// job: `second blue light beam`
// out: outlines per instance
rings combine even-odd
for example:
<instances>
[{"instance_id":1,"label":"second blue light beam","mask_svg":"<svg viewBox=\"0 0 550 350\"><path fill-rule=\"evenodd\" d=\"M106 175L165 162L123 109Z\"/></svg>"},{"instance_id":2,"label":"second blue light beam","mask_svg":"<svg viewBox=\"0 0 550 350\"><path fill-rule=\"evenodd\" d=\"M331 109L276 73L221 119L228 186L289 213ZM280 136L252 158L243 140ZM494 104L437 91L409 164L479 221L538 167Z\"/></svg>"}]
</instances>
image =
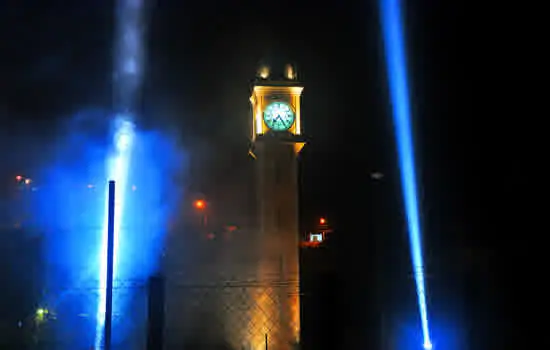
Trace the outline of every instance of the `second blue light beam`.
<instances>
[{"instance_id":1,"label":"second blue light beam","mask_svg":"<svg viewBox=\"0 0 550 350\"><path fill-rule=\"evenodd\" d=\"M407 79L405 46L399 0L381 0L381 14L390 91L401 177L401 181L408 224L411 254L417 293L418 303L423 335L424 346L426 350L432 349L432 345L429 331L422 249L421 236L421 230L417 197L416 179L409 95Z\"/></svg>"}]
</instances>

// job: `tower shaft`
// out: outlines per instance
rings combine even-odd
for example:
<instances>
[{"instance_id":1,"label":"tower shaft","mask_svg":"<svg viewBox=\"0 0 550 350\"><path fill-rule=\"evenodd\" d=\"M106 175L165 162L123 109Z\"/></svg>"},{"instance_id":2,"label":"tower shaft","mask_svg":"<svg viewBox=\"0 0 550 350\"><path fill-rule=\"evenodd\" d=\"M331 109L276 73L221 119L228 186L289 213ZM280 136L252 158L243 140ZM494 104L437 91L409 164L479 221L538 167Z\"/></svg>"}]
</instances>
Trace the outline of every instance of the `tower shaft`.
<instances>
[{"instance_id":1,"label":"tower shaft","mask_svg":"<svg viewBox=\"0 0 550 350\"><path fill-rule=\"evenodd\" d=\"M264 311L264 320L273 334L270 338L270 349L279 350L286 350L291 348L291 344L299 343L300 333L299 272L299 255L298 200L297 161L293 144L266 140L257 143L256 148L257 164L256 168L259 222L259 247L262 257L259 265L258 278L267 285L271 286L274 300Z\"/></svg>"}]
</instances>

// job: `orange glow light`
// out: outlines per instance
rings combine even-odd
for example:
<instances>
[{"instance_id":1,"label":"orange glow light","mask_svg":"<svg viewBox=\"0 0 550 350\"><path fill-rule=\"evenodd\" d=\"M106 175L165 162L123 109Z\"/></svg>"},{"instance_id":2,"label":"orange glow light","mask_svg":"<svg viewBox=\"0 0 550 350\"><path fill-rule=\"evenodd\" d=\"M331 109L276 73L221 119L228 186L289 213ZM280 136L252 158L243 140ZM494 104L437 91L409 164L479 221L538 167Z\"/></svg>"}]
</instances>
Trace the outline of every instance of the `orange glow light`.
<instances>
[{"instance_id":1,"label":"orange glow light","mask_svg":"<svg viewBox=\"0 0 550 350\"><path fill-rule=\"evenodd\" d=\"M200 209L204 209L206 207L206 203L202 200L196 200L194 203L195 208Z\"/></svg>"},{"instance_id":2,"label":"orange glow light","mask_svg":"<svg viewBox=\"0 0 550 350\"><path fill-rule=\"evenodd\" d=\"M324 218L320 218L319 223L322 225L326 224L326 219Z\"/></svg>"}]
</instances>

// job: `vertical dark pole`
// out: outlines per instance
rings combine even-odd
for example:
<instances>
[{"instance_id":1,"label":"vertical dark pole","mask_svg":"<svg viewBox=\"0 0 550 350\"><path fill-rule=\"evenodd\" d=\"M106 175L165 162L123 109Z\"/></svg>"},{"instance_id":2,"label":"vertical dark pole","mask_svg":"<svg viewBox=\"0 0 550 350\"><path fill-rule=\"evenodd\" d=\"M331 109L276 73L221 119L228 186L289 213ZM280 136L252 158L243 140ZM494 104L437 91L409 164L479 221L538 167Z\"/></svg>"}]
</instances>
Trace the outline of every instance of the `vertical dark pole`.
<instances>
[{"instance_id":1,"label":"vertical dark pole","mask_svg":"<svg viewBox=\"0 0 550 350\"><path fill-rule=\"evenodd\" d=\"M265 350L268 350L268 335L266 332L265 337Z\"/></svg>"},{"instance_id":2,"label":"vertical dark pole","mask_svg":"<svg viewBox=\"0 0 550 350\"><path fill-rule=\"evenodd\" d=\"M105 320L104 325L104 350L111 350L112 326L112 310L113 288L113 276L114 254L114 227L115 187L115 181L109 181L108 198L108 216L107 239L107 267L106 290Z\"/></svg>"},{"instance_id":3,"label":"vertical dark pole","mask_svg":"<svg viewBox=\"0 0 550 350\"><path fill-rule=\"evenodd\" d=\"M147 350L160 350L164 349L164 330L165 308L165 281L163 276L159 275L156 275L149 278L148 305L148 321L147 344Z\"/></svg>"}]
</instances>

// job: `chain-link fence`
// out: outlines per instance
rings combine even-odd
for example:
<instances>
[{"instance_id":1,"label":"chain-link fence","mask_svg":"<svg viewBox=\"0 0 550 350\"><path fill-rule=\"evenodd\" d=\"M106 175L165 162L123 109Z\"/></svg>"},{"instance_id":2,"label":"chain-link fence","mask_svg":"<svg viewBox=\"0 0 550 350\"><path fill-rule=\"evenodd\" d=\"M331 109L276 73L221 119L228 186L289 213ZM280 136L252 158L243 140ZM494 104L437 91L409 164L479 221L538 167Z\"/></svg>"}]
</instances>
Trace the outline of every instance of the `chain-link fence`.
<instances>
[{"instance_id":1,"label":"chain-link fence","mask_svg":"<svg viewBox=\"0 0 550 350\"><path fill-rule=\"evenodd\" d=\"M163 306L165 350L179 349L290 350L299 338L299 283L296 269L286 269L281 253L258 249L253 235L243 232L241 238L236 237L230 240L195 242L181 237L166 244L161 265L165 281ZM91 279L82 281L79 276L89 276L85 271L94 271L95 266L63 266L64 269L49 266L45 268L47 281L56 281L56 285L46 284L43 297L44 304L36 306L47 308L39 318L32 314L24 320L21 329L30 330L29 335L25 337L30 345L23 347L14 346L13 350L85 350L96 349L98 335L102 336L101 321L102 315L98 315L98 304L103 293L99 291L99 281ZM147 346L149 290L147 278L133 280L122 278L114 281L113 302L113 339L112 350L145 350ZM124 267L124 263L145 268L151 257L143 254L137 248L124 256L119 263ZM77 255L83 251L75 251L69 261L80 261ZM133 275L140 275L137 268L131 271Z\"/></svg>"},{"instance_id":2,"label":"chain-link fence","mask_svg":"<svg viewBox=\"0 0 550 350\"><path fill-rule=\"evenodd\" d=\"M44 309L40 318L33 316L29 320L31 324L25 326L33 329L30 349L51 350L87 350L94 349L100 344L103 331L98 325L103 319L103 315L98 315L97 309L100 294L96 283L86 286L62 289L49 292L55 296L49 309ZM147 324L147 306L148 294L146 281L120 281L115 283L113 290L113 350L145 349Z\"/></svg>"},{"instance_id":3,"label":"chain-link fence","mask_svg":"<svg viewBox=\"0 0 550 350\"><path fill-rule=\"evenodd\" d=\"M274 282L264 283L248 281L244 283L237 282L206 286L168 286L166 305L166 349L220 349L251 350L270 349L291 349L291 342L296 339L295 332L299 328L298 319L298 286L297 281Z\"/></svg>"},{"instance_id":4,"label":"chain-link fence","mask_svg":"<svg viewBox=\"0 0 550 350\"><path fill-rule=\"evenodd\" d=\"M290 350L299 330L298 310L299 306L298 281L249 281L241 282L235 281L196 285L180 284L168 279L165 283L164 304L164 340L166 350L178 349L258 350L267 348L271 350ZM97 327L98 320L96 307L99 296L98 289L93 287L83 287L62 290L57 305L39 321L32 319L34 330L31 335L29 349L44 350L87 350L94 349L97 343L96 336L103 333ZM116 281L114 288L113 341L112 350L145 350L147 341L148 303L148 294L147 281Z\"/></svg>"}]
</instances>

